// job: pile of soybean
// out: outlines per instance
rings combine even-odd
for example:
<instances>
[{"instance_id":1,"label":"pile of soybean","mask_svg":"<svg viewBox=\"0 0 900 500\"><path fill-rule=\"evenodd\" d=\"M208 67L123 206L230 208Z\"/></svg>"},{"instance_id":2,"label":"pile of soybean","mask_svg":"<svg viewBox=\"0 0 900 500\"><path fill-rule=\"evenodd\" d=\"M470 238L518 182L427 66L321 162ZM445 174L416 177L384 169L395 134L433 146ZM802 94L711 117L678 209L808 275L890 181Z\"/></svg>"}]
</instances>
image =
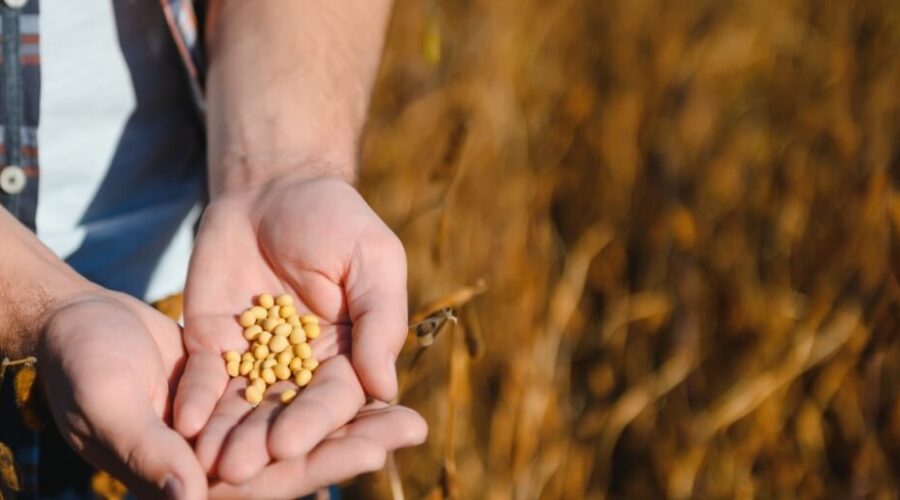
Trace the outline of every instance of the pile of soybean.
<instances>
[{"instance_id":1,"label":"pile of soybean","mask_svg":"<svg viewBox=\"0 0 900 500\"><path fill-rule=\"evenodd\" d=\"M292 297L286 293L275 297L267 292L258 296L257 303L240 314L238 321L244 329L243 336L250 342L249 349L242 353L231 351L224 353L227 373L232 377L245 376L250 382L245 390L245 399L255 406L261 402L268 387L279 381L292 380L300 389L309 384L319 363L313 356L312 349L307 341L317 338L320 334L319 318L312 314L298 315ZM281 393L280 400L286 405L297 395L297 389L287 389Z\"/></svg>"}]
</instances>

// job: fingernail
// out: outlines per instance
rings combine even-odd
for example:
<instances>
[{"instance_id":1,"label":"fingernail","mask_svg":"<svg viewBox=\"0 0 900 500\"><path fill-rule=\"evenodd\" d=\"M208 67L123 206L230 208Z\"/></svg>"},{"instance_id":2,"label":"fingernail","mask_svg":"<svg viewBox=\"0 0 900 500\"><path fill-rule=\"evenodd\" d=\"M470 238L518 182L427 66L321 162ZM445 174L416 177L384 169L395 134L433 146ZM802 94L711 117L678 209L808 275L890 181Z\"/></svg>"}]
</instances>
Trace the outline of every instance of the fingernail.
<instances>
[{"instance_id":1,"label":"fingernail","mask_svg":"<svg viewBox=\"0 0 900 500\"><path fill-rule=\"evenodd\" d=\"M183 485L181 481L174 476L170 475L166 478L163 489L167 499L174 500L179 500L184 498Z\"/></svg>"}]
</instances>

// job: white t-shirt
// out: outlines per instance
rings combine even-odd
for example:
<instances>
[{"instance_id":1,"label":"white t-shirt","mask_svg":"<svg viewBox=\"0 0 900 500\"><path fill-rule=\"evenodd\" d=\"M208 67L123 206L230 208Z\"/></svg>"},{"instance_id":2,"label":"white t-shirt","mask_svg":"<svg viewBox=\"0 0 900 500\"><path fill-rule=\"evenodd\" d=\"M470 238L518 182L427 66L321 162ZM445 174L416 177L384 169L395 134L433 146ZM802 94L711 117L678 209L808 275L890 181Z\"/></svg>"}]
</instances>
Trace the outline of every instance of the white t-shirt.
<instances>
[{"instance_id":1,"label":"white t-shirt","mask_svg":"<svg viewBox=\"0 0 900 500\"><path fill-rule=\"evenodd\" d=\"M37 219L38 237L82 274L99 284L151 301L183 289L196 219L205 187L203 130L191 102L189 87L158 2L147 0L41 0L41 103L39 135L41 173Z\"/></svg>"}]
</instances>

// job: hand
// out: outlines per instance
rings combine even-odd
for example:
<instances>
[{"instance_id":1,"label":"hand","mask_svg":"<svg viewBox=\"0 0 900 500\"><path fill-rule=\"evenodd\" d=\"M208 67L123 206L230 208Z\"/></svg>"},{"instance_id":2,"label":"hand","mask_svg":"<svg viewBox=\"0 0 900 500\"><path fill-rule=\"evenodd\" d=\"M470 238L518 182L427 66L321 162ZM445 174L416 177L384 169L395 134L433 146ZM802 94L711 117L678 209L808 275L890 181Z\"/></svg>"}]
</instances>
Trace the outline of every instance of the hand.
<instances>
[{"instance_id":1,"label":"hand","mask_svg":"<svg viewBox=\"0 0 900 500\"><path fill-rule=\"evenodd\" d=\"M394 361L406 335L407 312L405 255L399 241L348 183L332 178L287 178L247 192L222 195L211 203L203 218L191 262L185 296L185 344L190 355L175 401L175 426L185 437L197 437L197 454L206 471L231 484L243 483L260 473L269 461L299 459L312 451L317 444L354 417L366 401L363 388L377 398L391 399L397 391ZM252 411L240 394L243 380L228 381L221 355L226 350L244 350L247 345L234 316L247 307L254 296L263 291L275 294L289 292L296 298L298 312L312 311L322 319L322 336L313 343L314 352L321 363L310 386L285 409L274 403L264 403ZM411 411L399 409L387 415L402 418L370 444L390 450L389 444L409 445L424 439L425 423Z\"/></svg>"},{"instance_id":2,"label":"hand","mask_svg":"<svg viewBox=\"0 0 900 500\"><path fill-rule=\"evenodd\" d=\"M80 294L54 307L50 313L38 344L39 371L49 406L62 434L71 446L88 461L123 481L131 491L141 497L205 498L207 494L207 479L190 446L180 435L165 424L170 414L172 390L184 358L179 326L148 306L125 295L98 289L94 292Z\"/></svg>"}]
</instances>

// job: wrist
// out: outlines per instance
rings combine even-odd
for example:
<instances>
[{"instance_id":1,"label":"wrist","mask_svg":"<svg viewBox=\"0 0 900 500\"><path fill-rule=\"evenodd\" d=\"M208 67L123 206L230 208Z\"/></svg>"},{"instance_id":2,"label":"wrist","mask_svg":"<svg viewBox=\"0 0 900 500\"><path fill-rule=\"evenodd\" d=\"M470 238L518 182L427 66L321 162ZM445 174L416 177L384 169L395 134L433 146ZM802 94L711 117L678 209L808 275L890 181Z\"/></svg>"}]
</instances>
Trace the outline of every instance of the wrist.
<instances>
[{"instance_id":1,"label":"wrist","mask_svg":"<svg viewBox=\"0 0 900 500\"><path fill-rule=\"evenodd\" d=\"M355 160L333 161L302 161L281 163L267 159L254 160L247 157L239 158L222 158L218 164L211 166L209 179L210 195L213 200L224 195L256 191L265 191L282 184L291 184L321 178L337 179L353 186L357 180Z\"/></svg>"},{"instance_id":2,"label":"wrist","mask_svg":"<svg viewBox=\"0 0 900 500\"><path fill-rule=\"evenodd\" d=\"M59 259L30 233L8 217L0 217L0 233L4 234L4 245L0 257L0 357L20 358L32 354L38 343L48 317L57 306L80 294L101 288L81 276Z\"/></svg>"}]
</instances>

